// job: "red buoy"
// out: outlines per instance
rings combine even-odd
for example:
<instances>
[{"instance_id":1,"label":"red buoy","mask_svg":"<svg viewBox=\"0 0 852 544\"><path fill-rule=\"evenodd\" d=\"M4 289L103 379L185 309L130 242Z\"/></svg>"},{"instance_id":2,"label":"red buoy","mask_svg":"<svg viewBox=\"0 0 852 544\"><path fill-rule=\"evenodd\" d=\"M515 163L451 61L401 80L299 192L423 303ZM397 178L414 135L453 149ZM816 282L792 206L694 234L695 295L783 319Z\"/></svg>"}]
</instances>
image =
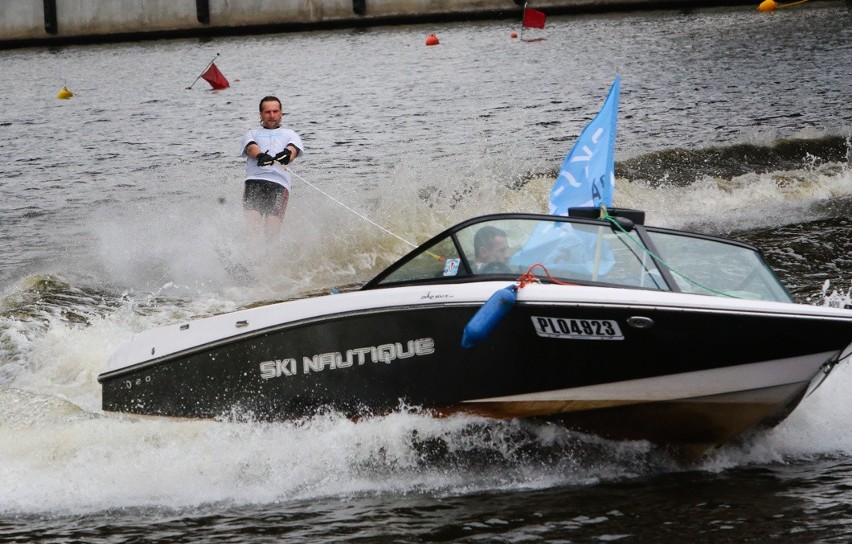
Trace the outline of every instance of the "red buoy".
<instances>
[{"instance_id":1,"label":"red buoy","mask_svg":"<svg viewBox=\"0 0 852 544\"><path fill-rule=\"evenodd\" d=\"M431 34L427 37L426 42L425 42L427 46L437 45L440 43L438 39L435 34Z\"/></svg>"},{"instance_id":2,"label":"red buoy","mask_svg":"<svg viewBox=\"0 0 852 544\"><path fill-rule=\"evenodd\" d=\"M515 38L519 37L518 36L517 32L512 32L511 34L511 38L515 39Z\"/></svg>"}]
</instances>

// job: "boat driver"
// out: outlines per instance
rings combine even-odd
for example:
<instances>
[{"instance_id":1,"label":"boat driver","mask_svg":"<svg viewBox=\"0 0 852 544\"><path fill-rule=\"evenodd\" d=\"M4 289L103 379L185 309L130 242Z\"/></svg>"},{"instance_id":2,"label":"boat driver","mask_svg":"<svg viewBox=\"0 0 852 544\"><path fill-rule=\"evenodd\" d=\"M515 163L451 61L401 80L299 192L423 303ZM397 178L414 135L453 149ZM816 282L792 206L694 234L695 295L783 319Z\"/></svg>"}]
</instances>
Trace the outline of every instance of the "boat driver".
<instances>
[{"instance_id":1,"label":"boat driver","mask_svg":"<svg viewBox=\"0 0 852 544\"><path fill-rule=\"evenodd\" d=\"M510 249L506 232L491 225L486 225L478 230L474 237L474 249L475 257L474 272L487 274L492 273L507 273L512 272L508 264L510 256Z\"/></svg>"}]
</instances>

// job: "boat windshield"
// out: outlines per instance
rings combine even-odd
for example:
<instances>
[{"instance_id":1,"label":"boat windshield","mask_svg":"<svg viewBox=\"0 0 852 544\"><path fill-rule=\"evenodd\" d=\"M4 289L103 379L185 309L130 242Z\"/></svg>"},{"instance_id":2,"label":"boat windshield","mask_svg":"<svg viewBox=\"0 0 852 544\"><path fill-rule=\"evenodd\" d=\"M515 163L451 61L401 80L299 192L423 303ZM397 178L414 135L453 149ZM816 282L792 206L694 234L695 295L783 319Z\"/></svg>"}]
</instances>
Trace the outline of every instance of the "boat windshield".
<instances>
[{"instance_id":1,"label":"boat windshield","mask_svg":"<svg viewBox=\"0 0 852 544\"><path fill-rule=\"evenodd\" d=\"M792 302L792 298L758 252L749 247L722 240L706 238L678 233L648 230L647 234L656 250L662 264L670 270L680 292L707 294L749 299Z\"/></svg>"},{"instance_id":2,"label":"boat windshield","mask_svg":"<svg viewBox=\"0 0 852 544\"><path fill-rule=\"evenodd\" d=\"M628 233L612 227L609 222L572 220L568 218L543 219L542 217L490 216L499 218L464 223L419 248L371 282L368 287L402 283L451 281L498 276L517 277L531 269L536 276L547 282L547 274L555 280L571 283L593 283L746 298L790 301L789 295L757 252L748 246L719 239L666 230L640 227Z\"/></svg>"},{"instance_id":3,"label":"boat windshield","mask_svg":"<svg viewBox=\"0 0 852 544\"><path fill-rule=\"evenodd\" d=\"M467 278L478 276L511 275L517 277L538 263L535 273L540 277L549 273L554 279L562 281L599 281L612 284L649 287L655 289L668 289L653 260L625 235L612 229L608 223L599 224L522 218L507 218L468 224L421 248L415 257L404 263L379 281L380 285L421 280Z\"/></svg>"}]
</instances>

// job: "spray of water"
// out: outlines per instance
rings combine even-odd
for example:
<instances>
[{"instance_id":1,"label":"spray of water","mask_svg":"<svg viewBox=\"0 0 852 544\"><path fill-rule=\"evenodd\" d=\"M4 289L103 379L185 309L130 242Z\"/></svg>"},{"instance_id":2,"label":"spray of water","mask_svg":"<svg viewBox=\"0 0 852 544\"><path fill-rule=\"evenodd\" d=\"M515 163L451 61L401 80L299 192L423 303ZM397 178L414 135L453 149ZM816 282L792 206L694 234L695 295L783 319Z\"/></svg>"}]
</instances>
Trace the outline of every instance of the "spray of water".
<instances>
[{"instance_id":1,"label":"spray of water","mask_svg":"<svg viewBox=\"0 0 852 544\"><path fill-rule=\"evenodd\" d=\"M466 416L439 420L402 406L400 412L355 423L331 413L293 423L267 424L238 421L178 421L101 413L97 375L108 356L135 332L164 323L227 311L259 301L279 299L360 283L411 248L304 188L288 211L284 238L260 262L249 265L250 280L234 277L227 268L227 258L239 260L246 234L236 199L211 208L203 203L162 208L136 204L136 214L100 212L91 222L98 243L89 267L71 278L33 276L9 287L2 297L0 345L0 502L5 512L90 511L123 506L193 507L213 503L247 504L378 493L456 494L491 489L533 489L565 484L584 485L677 467L645 443L610 443L545 424L486 421ZM782 212L792 218L821 200L852 193L848 170L818 170L814 172L751 175L731 180L707 179L683 188L620 183L617 205L646 209L651 223L669 226L708 224L724 230L773 223ZM380 191L355 190L320 179L311 180L401 237L419 243L453 223L473 215L499 211L544 211L551 178L533 174L521 187L501 181L501 173L485 169L450 188L437 186L418 165L405 165L394 183ZM778 428L711 454L701 467L710 471L743 464L852 452L852 434L844 431L852 406L843 392L852 380L852 369L844 364ZM824 284L824 304L849 304L850 293ZM97 277L98 289L84 287L88 277Z\"/></svg>"}]
</instances>

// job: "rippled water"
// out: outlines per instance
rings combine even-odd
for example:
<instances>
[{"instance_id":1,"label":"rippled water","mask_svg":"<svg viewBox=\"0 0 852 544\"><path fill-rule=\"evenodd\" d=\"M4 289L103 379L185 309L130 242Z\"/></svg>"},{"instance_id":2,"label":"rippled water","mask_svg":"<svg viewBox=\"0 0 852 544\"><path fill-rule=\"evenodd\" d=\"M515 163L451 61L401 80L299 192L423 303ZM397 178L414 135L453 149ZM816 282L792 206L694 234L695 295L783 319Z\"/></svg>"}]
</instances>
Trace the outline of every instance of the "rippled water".
<instances>
[{"instance_id":1,"label":"rippled water","mask_svg":"<svg viewBox=\"0 0 852 544\"><path fill-rule=\"evenodd\" d=\"M851 369L844 365L780 427L713 452L697 466L680 466L643 442L615 444L545 425L461 417L436 421L414 410L356 424L329 414L293 424L161 421L102 413L96 376L109 354L133 333L160 324L363 282L410 247L451 224L476 214L498 211L543 211L557 167L585 124L596 114L615 75L623 78L617 148L616 205L646 209L650 223L728 235L760 246L798 300L810 304L849 305L852 284L852 179L850 175L852 16L846 2L815 2L766 14L745 7L549 18L540 42L522 43L508 36L517 26L507 21L422 25L233 38L0 51L0 106L0 474L0 541L481 542L697 541L847 542L852 512L844 499L852 485ZM239 136L256 122L257 100L270 92L284 98L287 123L300 132L306 145L285 223L285 239L251 270L257 282L233 278L220 254L239 255L246 236L238 199L242 191ZM215 54L232 87L218 93L192 81ZM54 98L63 85L76 93L68 102ZM426 48L423 40L434 31L442 45Z\"/></svg>"}]
</instances>

